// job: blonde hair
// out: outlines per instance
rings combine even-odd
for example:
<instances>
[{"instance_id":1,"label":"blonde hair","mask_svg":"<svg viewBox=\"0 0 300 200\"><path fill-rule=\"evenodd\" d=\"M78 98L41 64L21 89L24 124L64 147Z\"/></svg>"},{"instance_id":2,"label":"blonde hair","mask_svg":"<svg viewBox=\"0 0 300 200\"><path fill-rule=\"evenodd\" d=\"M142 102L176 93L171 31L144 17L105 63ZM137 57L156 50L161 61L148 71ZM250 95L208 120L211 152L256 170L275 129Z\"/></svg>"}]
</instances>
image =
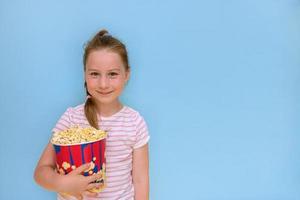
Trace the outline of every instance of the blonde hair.
<instances>
[{"instance_id":1,"label":"blonde hair","mask_svg":"<svg viewBox=\"0 0 300 200\"><path fill-rule=\"evenodd\" d=\"M125 46L121 41L114 37L109 34L107 30L103 29L102 29L87 43L84 50L83 60L84 70L85 73L86 69L86 64L88 57L90 53L96 50L100 50L105 49L118 54L123 62L126 71L130 70L128 58L128 54ZM97 129L99 129L99 128L96 105L93 99L93 98L89 93L87 89L87 85L85 81L84 86L85 84L86 93L88 97L85 103L84 109L85 115L88 121L91 126Z\"/></svg>"}]
</instances>

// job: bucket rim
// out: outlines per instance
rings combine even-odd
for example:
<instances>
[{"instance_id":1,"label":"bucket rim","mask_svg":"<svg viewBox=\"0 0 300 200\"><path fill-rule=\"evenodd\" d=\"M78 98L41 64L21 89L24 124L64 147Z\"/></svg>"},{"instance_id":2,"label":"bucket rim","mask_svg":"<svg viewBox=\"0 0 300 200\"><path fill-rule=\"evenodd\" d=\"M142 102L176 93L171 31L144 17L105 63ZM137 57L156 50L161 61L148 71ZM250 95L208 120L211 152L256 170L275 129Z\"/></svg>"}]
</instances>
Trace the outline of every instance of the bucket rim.
<instances>
[{"instance_id":1,"label":"bucket rim","mask_svg":"<svg viewBox=\"0 0 300 200\"><path fill-rule=\"evenodd\" d=\"M96 140L85 142L80 143L68 144L61 144L55 143L51 141L50 142L51 144L57 146L72 146L81 145L93 143L98 142L107 138L108 137L104 137Z\"/></svg>"}]
</instances>

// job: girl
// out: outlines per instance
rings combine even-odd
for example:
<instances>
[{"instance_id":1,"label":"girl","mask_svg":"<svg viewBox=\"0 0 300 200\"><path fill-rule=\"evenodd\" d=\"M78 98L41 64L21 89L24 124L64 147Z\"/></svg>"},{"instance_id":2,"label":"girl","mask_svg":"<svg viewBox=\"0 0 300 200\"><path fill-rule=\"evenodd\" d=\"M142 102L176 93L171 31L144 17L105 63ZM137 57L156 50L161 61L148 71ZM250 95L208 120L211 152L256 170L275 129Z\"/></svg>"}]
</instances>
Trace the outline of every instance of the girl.
<instances>
[{"instance_id":1,"label":"girl","mask_svg":"<svg viewBox=\"0 0 300 200\"><path fill-rule=\"evenodd\" d=\"M125 85L129 79L130 71L126 47L117 39L108 34L107 30L101 30L88 43L85 49L83 60L84 67L85 85L87 96L85 103L72 108L68 108L59 120L53 130L53 132L61 131L76 125L83 127L92 126L98 129L108 130L106 153L106 168L107 186L101 193L92 193L87 190L99 187L94 181L100 178L98 174L86 177L80 174L89 168L89 164L82 165L67 175L61 175L55 172L56 161L54 149L50 143L46 147L36 167L34 177L36 182L46 189L58 192L58 199L62 200L75 198L80 199L94 200L98 199L147 200L149 195L148 153L148 142L149 138L147 126L142 116L135 110L122 104L119 99Z\"/></svg>"}]
</instances>

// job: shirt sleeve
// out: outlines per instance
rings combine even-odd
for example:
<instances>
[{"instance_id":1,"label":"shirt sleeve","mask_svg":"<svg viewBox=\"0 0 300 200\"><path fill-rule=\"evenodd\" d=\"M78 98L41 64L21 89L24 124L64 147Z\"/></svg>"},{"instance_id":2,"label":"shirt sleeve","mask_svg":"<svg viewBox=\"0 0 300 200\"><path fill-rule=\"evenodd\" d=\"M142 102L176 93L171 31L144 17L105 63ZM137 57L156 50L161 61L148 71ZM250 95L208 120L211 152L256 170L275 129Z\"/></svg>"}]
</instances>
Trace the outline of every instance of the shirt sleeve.
<instances>
[{"instance_id":1,"label":"shirt sleeve","mask_svg":"<svg viewBox=\"0 0 300 200\"><path fill-rule=\"evenodd\" d=\"M144 119L139 114L138 116L136 126L136 140L134 145L133 148L136 149L143 146L148 143L148 142L150 138L148 131L148 128L146 123Z\"/></svg>"},{"instance_id":2,"label":"shirt sleeve","mask_svg":"<svg viewBox=\"0 0 300 200\"><path fill-rule=\"evenodd\" d=\"M57 122L53 129L52 130L53 133L56 132L62 131L67 129L71 127L73 123L72 122L72 113L73 109L72 108L68 108L63 114Z\"/></svg>"}]
</instances>

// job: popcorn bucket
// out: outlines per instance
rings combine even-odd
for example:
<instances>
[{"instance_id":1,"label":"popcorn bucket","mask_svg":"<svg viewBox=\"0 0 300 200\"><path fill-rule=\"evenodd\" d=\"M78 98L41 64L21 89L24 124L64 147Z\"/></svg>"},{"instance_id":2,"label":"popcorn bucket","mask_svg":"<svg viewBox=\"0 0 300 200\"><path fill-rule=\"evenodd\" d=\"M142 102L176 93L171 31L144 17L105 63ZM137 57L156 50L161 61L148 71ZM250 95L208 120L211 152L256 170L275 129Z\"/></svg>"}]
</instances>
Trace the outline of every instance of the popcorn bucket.
<instances>
[{"instance_id":1,"label":"popcorn bucket","mask_svg":"<svg viewBox=\"0 0 300 200\"><path fill-rule=\"evenodd\" d=\"M87 142L76 144L59 144L52 142L52 144L54 147L56 155L56 165L58 173L63 175L67 174L78 167L86 163L91 163L90 168L82 173L85 176L96 174L100 174L103 176L95 182L100 183L100 187L97 189L93 189L89 191L94 192L99 192L103 190L105 186L106 182L106 177L105 175L106 169L105 165L106 161L105 151L106 147L106 134L105 137L95 141Z\"/></svg>"}]
</instances>

